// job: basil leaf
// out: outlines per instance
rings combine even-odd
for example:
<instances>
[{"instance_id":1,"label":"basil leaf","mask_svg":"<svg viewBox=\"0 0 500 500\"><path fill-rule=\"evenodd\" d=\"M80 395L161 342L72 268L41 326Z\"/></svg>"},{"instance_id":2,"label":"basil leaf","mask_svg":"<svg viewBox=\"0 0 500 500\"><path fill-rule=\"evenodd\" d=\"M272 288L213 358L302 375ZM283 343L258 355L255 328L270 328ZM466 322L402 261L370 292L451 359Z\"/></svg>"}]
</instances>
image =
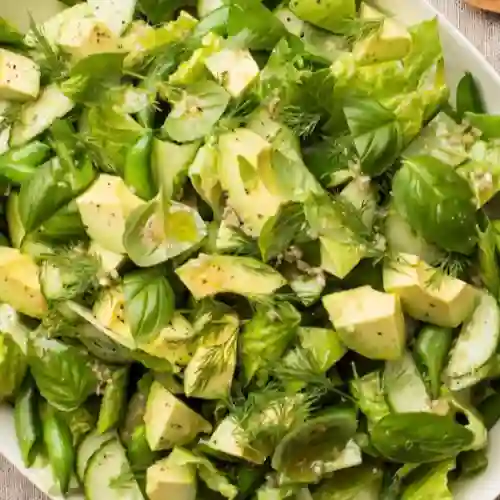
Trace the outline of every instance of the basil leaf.
<instances>
[{"instance_id":1,"label":"basil leaf","mask_svg":"<svg viewBox=\"0 0 500 500\"><path fill-rule=\"evenodd\" d=\"M77 62L71 69L69 79L61 83L61 90L66 96L76 102L94 102L102 96L102 91L108 89L114 84L119 85L123 69L123 64L126 54L123 52L116 52L112 53L99 53L90 55Z\"/></svg>"},{"instance_id":2,"label":"basil leaf","mask_svg":"<svg viewBox=\"0 0 500 500\"><path fill-rule=\"evenodd\" d=\"M481 94L476 82L472 74L468 72L462 77L457 87L456 96L456 109L458 117L462 119L466 112L479 113L484 113L485 109Z\"/></svg>"},{"instance_id":3,"label":"basil leaf","mask_svg":"<svg viewBox=\"0 0 500 500\"><path fill-rule=\"evenodd\" d=\"M95 173L89 159L83 160L81 166L69 169L67 165L63 165L63 160L56 157L38 168L30 179L22 185L19 195L19 214L26 233L30 233L37 229L57 212L86 189L94 179Z\"/></svg>"},{"instance_id":4,"label":"basil leaf","mask_svg":"<svg viewBox=\"0 0 500 500\"><path fill-rule=\"evenodd\" d=\"M123 280L123 290L125 298L125 317L130 326L134 338L143 340L152 337L169 324L174 312L175 300L173 291L166 277L162 275L158 269L135 271L125 276Z\"/></svg>"},{"instance_id":5,"label":"basil leaf","mask_svg":"<svg viewBox=\"0 0 500 500\"><path fill-rule=\"evenodd\" d=\"M232 0L229 5L229 15L227 21L227 34L230 36L236 36L243 32L248 35L248 40L247 47L256 50L271 50L287 32L284 26L274 14L259 0Z\"/></svg>"},{"instance_id":6,"label":"basil leaf","mask_svg":"<svg viewBox=\"0 0 500 500\"><path fill-rule=\"evenodd\" d=\"M409 463L421 463L432 462L451 458L469 447L473 440L473 434L465 427L457 423L448 416L442 416L430 413L396 413L388 415L376 423L371 431L371 440L376 449L386 458L396 462Z\"/></svg>"},{"instance_id":7,"label":"basil leaf","mask_svg":"<svg viewBox=\"0 0 500 500\"><path fill-rule=\"evenodd\" d=\"M266 262L276 257L290 246L295 237L304 229L305 223L305 219L303 207L300 203L290 202L280 206L277 214L269 218L264 225L260 233L258 242L263 261Z\"/></svg>"},{"instance_id":8,"label":"basil leaf","mask_svg":"<svg viewBox=\"0 0 500 500\"><path fill-rule=\"evenodd\" d=\"M191 142L209 135L213 128L224 112L230 100L230 95L220 86L214 82L206 81L191 85L181 91L179 96L170 99L174 105L163 126L163 131L173 140L179 142ZM179 93L176 89L175 93Z\"/></svg>"},{"instance_id":9,"label":"basil leaf","mask_svg":"<svg viewBox=\"0 0 500 500\"><path fill-rule=\"evenodd\" d=\"M51 405L63 411L73 411L82 405L89 396L95 393L98 387L98 363L84 351L72 345L66 344L59 340L46 338L40 335L30 340L28 347L28 360L32 375L41 394Z\"/></svg>"},{"instance_id":10,"label":"basil leaf","mask_svg":"<svg viewBox=\"0 0 500 500\"><path fill-rule=\"evenodd\" d=\"M400 153L404 145L403 134L395 114L383 106L376 100L368 98L356 98L344 106L344 113L358 153L360 158L362 170L365 174L372 176L379 175L392 165Z\"/></svg>"},{"instance_id":11,"label":"basil leaf","mask_svg":"<svg viewBox=\"0 0 500 500\"><path fill-rule=\"evenodd\" d=\"M393 196L395 208L407 221L414 230L428 241L437 245L446 250L467 254L471 253L477 242L477 218L473 192L468 182L462 177L449 165L429 156L419 156L404 160L403 166L396 174L393 181Z\"/></svg>"}]
</instances>

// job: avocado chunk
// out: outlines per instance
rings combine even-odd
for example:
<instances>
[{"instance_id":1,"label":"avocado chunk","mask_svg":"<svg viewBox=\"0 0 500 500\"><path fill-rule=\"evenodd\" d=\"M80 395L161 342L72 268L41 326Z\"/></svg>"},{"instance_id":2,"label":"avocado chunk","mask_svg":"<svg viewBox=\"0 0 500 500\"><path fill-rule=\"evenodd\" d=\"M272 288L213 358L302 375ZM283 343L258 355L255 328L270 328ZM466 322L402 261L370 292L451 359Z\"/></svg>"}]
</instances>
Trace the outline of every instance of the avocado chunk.
<instances>
[{"instance_id":1,"label":"avocado chunk","mask_svg":"<svg viewBox=\"0 0 500 500\"><path fill-rule=\"evenodd\" d=\"M155 339L146 342L139 343L139 348L148 354L156 357L165 359L171 363L175 368L180 366L183 367L188 365L194 355L195 345L189 340L196 334L191 324L180 313L174 313L171 323L159 332Z\"/></svg>"},{"instance_id":2,"label":"avocado chunk","mask_svg":"<svg viewBox=\"0 0 500 500\"><path fill-rule=\"evenodd\" d=\"M223 399L229 396L237 361L237 335L239 328L239 320L235 314L225 314L208 332L204 332L196 351L184 373L184 391L186 396L207 399Z\"/></svg>"},{"instance_id":3,"label":"avocado chunk","mask_svg":"<svg viewBox=\"0 0 500 500\"><path fill-rule=\"evenodd\" d=\"M79 3L70 8L66 8L49 18L38 27L43 34L45 39L52 45L58 45L61 32L62 29L65 24L73 20L81 20L94 17L92 10L86 2L84 3ZM35 34L30 30L25 37L25 44L31 47L36 47L36 39Z\"/></svg>"},{"instance_id":4,"label":"avocado chunk","mask_svg":"<svg viewBox=\"0 0 500 500\"><path fill-rule=\"evenodd\" d=\"M124 296L121 287L112 287L104 290L94 304L92 311L97 321L103 325L107 334L111 336L113 340L130 349L136 349L136 344L131 332L129 326L125 321L124 310Z\"/></svg>"},{"instance_id":5,"label":"avocado chunk","mask_svg":"<svg viewBox=\"0 0 500 500\"><path fill-rule=\"evenodd\" d=\"M125 261L124 255L112 252L104 248L96 242L91 242L88 252L89 254L94 256L99 259L101 265L101 269L104 273L109 274L116 274L118 270Z\"/></svg>"},{"instance_id":6,"label":"avocado chunk","mask_svg":"<svg viewBox=\"0 0 500 500\"><path fill-rule=\"evenodd\" d=\"M259 73L259 67L249 51L245 49L224 48L220 51L206 57L204 62L206 67L213 76L228 92L232 96L236 98L240 96L253 81L255 80Z\"/></svg>"},{"instance_id":7,"label":"avocado chunk","mask_svg":"<svg viewBox=\"0 0 500 500\"><path fill-rule=\"evenodd\" d=\"M327 272L341 279L345 278L359 263L366 256L366 251L360 244L353 244L336 239L325 237L319 237L320 244L321 268Z\"/></svg>"},{"instance_id":8,"label":"avocado chunk","mask_svg":"<svg viewBox=\"0 0 500 500\"><path fill-rule=\"evenodd\" d=\"M179 500L196 500L197 488L196 466L192 464L177 465L170 457L170 456L157 462L148 468L146 476L146 491L147 495L150 500L164 500L168 498Z\"/></svg>"},{"instance_id":9,"label":"avocado chunk","mask_svg":"<svg viewBox=\"0 0 500 500\"><path fill-rule=\"evenodd\" d=\"M18 121L13 125L11 133L11 146L19 146L29 141L43 132L51 126L58 118L62 118L73 109L75 103L63 94L58 85L54 83L49 85L42 90L36 101L26 103L22 109Z\"/></svg>"},{"instance_id":10,"label":"avocado chunk","mask_svg":"<svg viewBox=\"0 0 500 500\"><path fill-rule=\"evenodd\" d=\"M353 51L354 56L359 63L363 64L370 64L401 59L408 53L411 47L412 41L411 35L405 27L394 20L385 16L381 12L367 4L362 4L360 12L360 19L367 21L380 21L381 25L380 28L355 44Z\"/></svg>"},{"instance_id":11,"label":"avocado chunk","mask_svg":"<svg viewBox=\"0 0 500 500\"><path fill-rule=\"evenodd\" d=\"M234 210L243 223L245 231L254 236L258 236L267 219L275 215L284 199L271 192L266 186L262 177L262 172L270 170L271 154L272 149L271 144L255 132L248 129L239 128L231 132L221 135L219 139L219 174L222 187L228 194L228 203Z\"/></svg>"},{"instance_id":12,"label":"avocado chunk","mask_svg":"<svg viewBox=\"0 0 500 500\"><path fill-rule=\"evenodd\" d=\"M119 52L123 51L123 47L118 37L115 36L108 26L94 17L89 16L80 19L76 18L70 18L62 25L58 40L59 46L75 60L79 60L94 54L103 53Z\"/></svg>"},{"instance_id":13,"label":"avocado chunk","mask_svg":"<svg viewBox=\"0 0 500 500\"><path fill-rule=\"evenodd\" d=\"M16 310L31 317L40 318L45 314L47 307L46 302L42 294L38 277L38 268L34 261L30 256L22 254L19 250L3 246L0 246L0 301L9 304Z\"/></svg>"},{"instance_id":14,"label":"avocado chunk","mask_svg":"<svg viewBox=\"0 0 500 500\"><path fill-rule=\"evenodd\" d=\"M248 257L200 254L197 258L189 260L186 264L176 269L176 273L191 292L195 299L200 299L220 293L233 293L248 296L256 296L269 295L286 284L286 280L276 271L271 267L255 259Z\"/></svg>"},{"instance_id":15,"label":"avocado chunk","mask_svg":"<svg viewBox=\"0 0 500 500\"><path fill-rule=\"evenodd\" d=\"M137 0L88 0L88 4L91 8L95 17L105 25L115 36L120 36L132 20L136 9Z\"/></svg>"},{"instance_id":16,"label":"avocado chunk","mask_svg":"<svg viewBox=\"0 0 500 500\"><path fill-rule=\"evenodd\" d=\"M151 387L148 397L144 419L146 430L146 437L150 446L153 451L171 449L173 446L186 444L193 440L198 434L211 432L212 428L209 422L204 419L171 393L158 382L154 381Z\"/></svg>"},{"instance_id":17,"label":"avocado chunk","mask_svg":"<svg viewBox=\"0 0 500 500\"><path fill-rule=\"evenodd\" d=\"M221 457L228 456L243 459L252 463L261 464L265 462L267 454L263 453L251 446L246 445L240 437L241 431L235 420L230 415L221 421L209 439L203 442L203 449L208 453Z\"/></svg>"},{"instance_id":18,"label":"avocado chunk","mask_svg":"<svg viewBox=\"0 0 500 500\"><path fill-rule=\"evenodd\" d=\"M292 0L289 6L290 10L294 13L301 19L321 28L334 32L338 31L347 20L356 17L356 0Z\"/></svg>"},{"instance_id":19,"label":"avocado chunk","mask_svg":"<svg viewBox=\"0 0 500 500\"><path fill-rule=\"evenodd\" d=\"M22 55L4 49L0 49L0 99L23 101L37 98L40 88L40 71L38 65L30 59Z\"/></svg>"},{"instance_id":20,"label":"avocado chunk","mask_svg":"<svg viewBox=\"0 0 500 500\"><path fill-rule=\"evenodd\" d=\"M89 237L105 249L118 254L125 254L125 249L122 241L127 217L134 209L144 202L132 193L120 177L106 174L101 174L85 193L79 196L76 201L84 226Z\"/></svg>"},{"instance_id":21,"label":"avocado chunk","mask_svg":"<svg viewBox=\"0 0 500 500\"><path fill-rule=\"evenodd\" d=\"M385 264L383 274L384 288L387 292L397 294L401 299L404 309L408 314L416 319L434 324L439 326L455 328L470 316L476 304L477 292L472 286L459 279L444 274L430 266L417 256L409 254L399 254L398 256Z\"/></svg>"},{"instance_id":22,"label":"avocado chunk","mask_svg":"<svg viewBox=\"0 0 500 500\"><path fill-rule=\"evenodd\" d=\"M398 358L402 355L405 343L405 324L399 298L395 295L377 291L369 286L361 287L328 295L323 298L323 303L335 328L344 344L349 348L368 358L389 360Z\"/></svg>"}]
</instances>

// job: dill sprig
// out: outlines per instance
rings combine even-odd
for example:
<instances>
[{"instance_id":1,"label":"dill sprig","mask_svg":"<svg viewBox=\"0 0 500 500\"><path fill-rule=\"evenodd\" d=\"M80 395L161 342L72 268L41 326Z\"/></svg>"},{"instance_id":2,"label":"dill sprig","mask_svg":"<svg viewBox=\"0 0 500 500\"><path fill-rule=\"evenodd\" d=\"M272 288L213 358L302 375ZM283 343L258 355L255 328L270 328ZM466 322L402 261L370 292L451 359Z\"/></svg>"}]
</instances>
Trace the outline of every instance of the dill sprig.
<instances>
[{"instance_id":1,"label":"dill sprig","mask_svg":"<svg viewBox=\"0 0 500 500\"><path fill-rule=\"evenodd\" d=\"M0 119L0 133L12 126L19 118L22 108L22 103L9 102L6 109L2 110L0 114L1 114Z\"/></svg>"},{"instance_id":2,"label":"dill sprig","mask_svg":"<svg viewBox=\"0 0 500 500\"><path fill-rule=\"evenodd\" d=\"M459 278L463 277L473 264L472 257L453 252L448 252L436 262L432 263L436 270L430 273L426 286L436 287L440 286L443 278L447 276L455 278Z\"/></svg>"},{"instance_id":3,"label":"dill sprig","mask_svg":"<svg viewBox=\"0 0 500 500\"><path fill-rule=\"evenodd\" d=\"M260 446L273 447L292 429L308 420L316 405L321 393L317 391L312 391L308 393L288 394L274 384L270 384L261 391L249 393L247 397L231 403L229 415L236 424L237 432L237 438L243 445L256 448Z\"/></svg>"},{"instance_id":4,"label":"dill sprig","mask_svg":"<svg viewBox=\"0 0 500 500\"><path fill-rule=\"evenodd\" d=\"M233 360L232 358L236 356L236 332L222 343L208 347L204 354L203 363L198 365L195 374L195 383L191 388L192 392L204 390L212 379L224 371Z\"/></svg>"},{"instance_id":5,"label":"dill sprig","mask_svg":"<svg viewBox=\"0 0 500 500\"><path fill-rule=\"evenodd\" d=\"M33 53L33 58L41 68L41 72L51 81L65 79L68 75L69 70L68 61L68 57L64 54L60 48L50 42L46 37L42 30L37 24L31 16L30 18L30 33L32 37Z\"/></svg>"},{"instance_id":6,"label":"dill sprig","mask_svg":"<svg viewBox=\"0 0 500 500\"><path fill-rule=\"evenodd\" d=\"M371 34L381 29L384 19L362 19L358 17L346 18L337 30L338 33L344 35L348 43L353 44L367 37Z\"/></svg>"},{"instance_id":7,"label":"dill sprig","mask_svg":"<svg viewBox=\"0 0 500 500\"><path fill-rule=\"evenodd\" d=\"M304 385L313 387L320 391L338 393L342 398L351 399L349 395L338 389L338 381L329 377L321 368L311 352L305 349L298 347L286 358L282 362L268 368L270 374L284 385L296 383L300 383Z\"/></svg>"},{"instance_id":8,"label":"dill sprig","mask_svg":"<svg viewBox=\"0 0 500 500\"><path fill-rule=\"evenodd\" d=\"M288 127L297 137L307 138L314 132L321 120L321 114L316 112L311 112L303 109L299 106L290 104L282 107L278 112L278 120Z\"/></svg>"},{"instance_id":9,"label":"dill sprig","mask_svg":"<svg viewBox=\"0 0 500 500\"><path fill-rule=\"evenodd\" d=\"M99 276L101 268L100 260L95 256L90 254L84 249L80 247L71 247L59 249L50 254L46 254L42 256L41 273L40 278L44 292L48 300L55 302L70 300L82 296L89 291L96 290L99 286Z\"/></svg>"}]
</instances>

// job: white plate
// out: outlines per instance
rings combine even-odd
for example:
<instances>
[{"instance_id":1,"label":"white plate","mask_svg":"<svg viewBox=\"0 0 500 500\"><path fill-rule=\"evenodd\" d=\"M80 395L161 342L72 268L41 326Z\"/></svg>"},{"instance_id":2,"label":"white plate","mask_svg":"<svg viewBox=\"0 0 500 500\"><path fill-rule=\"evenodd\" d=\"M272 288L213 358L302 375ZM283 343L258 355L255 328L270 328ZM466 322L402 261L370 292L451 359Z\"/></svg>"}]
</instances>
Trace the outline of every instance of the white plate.
<instances>
[{"instance_id":1,"label":"white plate","mask_svg":"<svg viewBox=\"0 0 500 500\"><path fill-rule=\"evenodd\" d=\"M406 23L411 24L438 16L441 24L441 36L445 57L448 83L453 90L464 71L470 71L479 82L487 108L492 113L500 113L500 77L486 61L481 53L442 16L424 0L377 0L379 5ZM489 465L487 470L474 480L463 482L455 488L454 495L455 500L494 500L500 493L500 425L497 425L490 434ZM54 499L58 498L51 489L51 478L49 469L27 469L23 466L16 442L11 408L0 406L0 452L36 485ZM43 20L58 11L62 6L55 0L0 0L0 16L5 17L22 29L26 29L29 23L28 10L36 20ZM72 500L83 500L80 495L68 497Z\"/></svg>"}]
</instances>

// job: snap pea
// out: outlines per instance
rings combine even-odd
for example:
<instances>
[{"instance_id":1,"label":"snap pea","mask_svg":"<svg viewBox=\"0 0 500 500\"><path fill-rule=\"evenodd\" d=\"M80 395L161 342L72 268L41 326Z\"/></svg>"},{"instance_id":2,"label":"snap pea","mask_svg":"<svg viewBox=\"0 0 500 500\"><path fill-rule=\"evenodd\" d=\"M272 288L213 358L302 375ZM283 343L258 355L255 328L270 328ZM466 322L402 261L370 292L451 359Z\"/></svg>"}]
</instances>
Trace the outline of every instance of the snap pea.
<instances>
[{"instance_id":1,"label":"snap pea","mask_svg":"<svg viewBox=\"0 0 500 500\"><path fill-rule=\"evenodd\" d=\"M124 179L127 185L133 189L138 196L146 200L150 200L155 196L156 192L152 176L151 167L151 151L153 135L151 131L147 131L136 143L129 151L127 155L124 172Z\"/></svg>"},{"instance_id":2,"label":"snap pea","mask_svg":"<svg viewBox=\"0 0 500 500\"><path fill-rule=\"evenodd\" d=\"M32 465L36 456L36 450L35 446L40 436L41 427L38 412L38 394L33 379L29 375L24 381L15 402L14 411L15 428L18 442L24 464L28 467Z\"/></svg>"},{"instance_id":3,"label":"snap pea","mask_svg":"<svg viewBox=\"0 0 500 500\"><path fill-rule=\"evenodd\" d=\"M41 413L44 442L54 477L60 489L61 493L67 494L75 462L75 453L73 445L73 438L69 426L56 409L46 403L42 406Z\"/></svg>"},{"instance_id":4,"label":"snap pea","mask_svg":"<svg viewBox=\"0 0 500 500\"><path fill-rule=\"evenodd\" d=\"M0 156L0 175L12 182L21 184L32 176L38 166L45 162L50 155L50 147L39 141L34 141L25 145L15 148L9 150Z\"/></svg>"},{"instance_id":5,"label":"snap pea","mask_svg":"<svg viewBox=\"0 0 500 500\"><path fill-rule=\"evenodd\" d=\"M441 384L441 374L445 364L452 342L452 329L435 326L425 326L418 334L415 344L415 351L418 363L424 372L426 382L430 390L432 398L435 399L439 397L439 392Z\"/></svg>"},{"instance_id":6,"label":"snap pea","mask_svg":"<svg viewBox=\"0 0 500 500\"><path fill-rule=\"evenodd\" d=\"M103 434L118 426L124 414L126 407L127 388L129 377L129 368L122 368L115 371L112 376L110 381L106 387L100 409L97 427L99 433Z\"/></svg>"}]
</instances>

